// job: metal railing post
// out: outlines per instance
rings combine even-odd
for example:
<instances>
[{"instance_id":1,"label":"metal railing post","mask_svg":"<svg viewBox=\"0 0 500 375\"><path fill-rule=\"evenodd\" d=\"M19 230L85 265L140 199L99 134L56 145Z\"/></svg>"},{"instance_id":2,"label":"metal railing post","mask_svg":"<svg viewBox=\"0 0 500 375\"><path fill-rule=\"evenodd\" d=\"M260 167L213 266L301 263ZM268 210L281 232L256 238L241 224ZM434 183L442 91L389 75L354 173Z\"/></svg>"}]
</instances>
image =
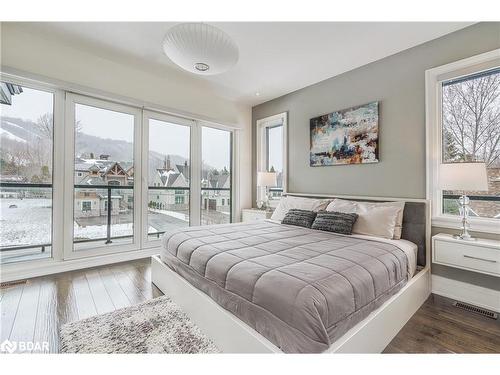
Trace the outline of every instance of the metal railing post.
<instances>
[{"instance_id":1,"label":"metal railing post","mask_svg":"<svg viewBox=\"0 0 500 375\"><path fill-rule=\"evenodd\" d=\"M111 187L108 187L107 190L107 239L105 243L105 244L109 244L112 243L111 238L111 214L112 208L111 191Z\"/></svg>"}]
</instances>

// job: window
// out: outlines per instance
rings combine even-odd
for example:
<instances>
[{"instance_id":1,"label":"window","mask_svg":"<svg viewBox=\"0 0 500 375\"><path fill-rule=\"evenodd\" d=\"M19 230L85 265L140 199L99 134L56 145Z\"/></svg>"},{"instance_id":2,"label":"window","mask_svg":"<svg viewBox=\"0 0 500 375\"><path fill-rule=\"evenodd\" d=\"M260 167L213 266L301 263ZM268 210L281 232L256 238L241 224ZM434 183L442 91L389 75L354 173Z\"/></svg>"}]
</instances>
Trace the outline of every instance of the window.
<instances>
[{"instance_id":1,"label":"window","mask_svg":"<svg viewBox=\"0 0 500 375\"><path fill-rule=\"evenodd\" d=\"M93 251L97 254L125 251L126 247L120 246L133 244L137 217L133 203L135 195L134 180L134 170L136 142L136 122L139 117L135 109L96 99L74 95L69 95L70 100L67 104L73 125L74 139L74 170L85 171L81 177L76 176L74 180L73 241L73 248L84 256L86 251ZM99 209L85 211L76 201L91 194L99 203ZM99 248L115 245L120 245L104 250Z\"/></svg>"},{"instance_id":2,"label":"window","mask_svg":"<svg viewBox=\"0 0 500 375\"><path fill-rule=\"evenodd\" d=\"M232 205L223 205L223 199L227 199L231 198L232 180L232 132L224 130L203 126L202 129L202 151L201 190L202 200L204 203L201 209L201 224L205 225L229 223L232 222Z\"/></svg>"},{"instance_id":3,"label":"window","mask_svg":"<svg viewBox=\"0 0 500 375\"><path fill-rule=\"evenodd\" d=\"M3 74L0 86L1 122L0 127L0 263L9 263L54 258L41 264L109 254L142 249L158 246L158 237L166 230L191 225L225 223L232 222L233 131L223 127L142 109L140 104L126 105L113 101L113 95L105 94L110 100L98 99L88 95L81 95L55 88L57 83L44 84ZM21 269L27 265L14 264L7 266Z\"/></svg>"},{"instance_id":4,"label":"window","mask_svg":"<svg viewBox=\"0 0 500 375\"><path fill-rule=\"evenodd\" d=\"M471 230L480 231L499 231L500 225L500 63L497 50L495 60L495 54L488 53L445 66L433 69L427 72L427 108L429 116L427 125L429 137L428 142L430 146L428 163L429 177L428 196L433 199L433 225L454 226L458 224L460 211L458 200L459 196L465 193L470 199ZM488 191L439 191L439 164L444 163L459 163L481 161L487 165Z\"/></svg>"},{"instance_id":5,"label":"window","mask_svg":"<svg viewBox=\"0 0 500 375\"><path fill-rule=\"evenodd\" d=\"M257 121L258 140L257 143L257 167L259 171L275 172L277 185L268 188L268 193L269 203L272 207L276 207L279 200L285 188L286 176L286 162L287 158L286 151L286 138L287 112L281 114L265 118ZM266 187L257 187L257 201L265 201Z\"/></svg>"},{"instance_id":6,"label":"window","mask_svg":"<svg viewBox=\"0 0 500 375\"><path fill-rule=\"evenodd\" d=\"M1 111L0 136L1 141L0 154L0 222L0 263L7 263L51 257L52 237L53 150L54 132L53 114L54 102L54 93L18 85L8 82L0 82L0 107Z\"/></svg>"},{"instance_id":7,"label":"window","mask_svg":"<svg viewBox=\"0 0 500 375\"><path fill-rule=\"evenodd\" d=\"M84 201L82 202L82 206L81 208L83 212L87 212L92 210L91 209L92 203L89 201Z\"/></svg>"},{"instance_id":8,"label":"window","mask_svg":"<svg viewBox=\"0 0 500 375\"><path fill-rule=\"evenodd\" d=\"M148 200L149 204L147 216L148 230L148 240L155 240L166 231L190 225L190 211L189 200L191 175L190 166L191 122L183 119L147 112L146 117L148 136Z\"/></svg>"}]
</instances>

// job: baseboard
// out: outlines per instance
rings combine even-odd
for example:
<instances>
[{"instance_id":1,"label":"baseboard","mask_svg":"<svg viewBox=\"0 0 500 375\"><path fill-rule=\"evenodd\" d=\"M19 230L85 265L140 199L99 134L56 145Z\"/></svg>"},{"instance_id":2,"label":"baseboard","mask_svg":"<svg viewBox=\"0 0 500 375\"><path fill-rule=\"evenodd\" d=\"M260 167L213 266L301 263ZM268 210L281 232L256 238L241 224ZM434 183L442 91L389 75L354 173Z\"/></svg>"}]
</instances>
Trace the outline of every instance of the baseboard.
<instances>
[{"instance_id":1,"label":"baseboard","mask_svg":"<svg viewBox=\"0 0 500 375\"><path fill-rule=\"evenodd\" d=\"M139 259L148 258L159 253L159 248L147 249L92 257L68 260L57 261L52 259L48 260L33 261L25 264L19 263L0 265L0 282L6 282L42 276L100 266Z\"/></svg>"},{"instance_id":2,"label":"baseboard","mask_svg":"<svg viewBox=\"0 0 500 375\"><path fill-rule=\"evenodd\" d=\"M500 291L498 291L455 280L436 275L432 275L432 293L460 301L469 303L481 307L498 312L500 312Z\"/></svg>"}]
</instances>

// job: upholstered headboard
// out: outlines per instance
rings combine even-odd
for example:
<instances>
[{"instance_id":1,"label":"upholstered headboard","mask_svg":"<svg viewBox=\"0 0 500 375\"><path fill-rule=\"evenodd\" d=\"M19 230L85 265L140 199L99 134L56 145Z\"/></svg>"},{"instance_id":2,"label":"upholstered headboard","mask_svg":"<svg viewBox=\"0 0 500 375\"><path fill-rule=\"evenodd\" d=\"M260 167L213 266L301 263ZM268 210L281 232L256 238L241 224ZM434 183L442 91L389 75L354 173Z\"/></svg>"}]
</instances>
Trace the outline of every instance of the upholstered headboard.
<instances>
[{"instance_id":1,"label":"upholstered headboard","mask_svg":"<svg viewBox=\"0 0 500 375\"><path fill-rule=\"evenodd\" d=\"M418 246L417 260L418 266L426 266L427 262L427 249L430 233L429 234L428 202L424 200L405 200L404 198L398 199L371 197L350 197L340 196L318 195L311 195L300 193L288 193L283 195L285 195L323 199L330 199L339 198L359 201L376 202L405 201L405 207L403 215L402 238L412 242Z\"/></svg>"}]
</instances>

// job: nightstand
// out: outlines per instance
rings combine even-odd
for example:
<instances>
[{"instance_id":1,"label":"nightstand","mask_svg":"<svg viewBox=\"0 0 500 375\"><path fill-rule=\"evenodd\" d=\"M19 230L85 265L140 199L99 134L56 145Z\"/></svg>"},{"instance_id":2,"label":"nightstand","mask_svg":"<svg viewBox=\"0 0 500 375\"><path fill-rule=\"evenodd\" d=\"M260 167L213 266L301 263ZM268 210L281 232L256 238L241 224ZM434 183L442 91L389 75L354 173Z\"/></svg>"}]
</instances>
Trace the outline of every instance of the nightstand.
<instances>
[{"instance_id":1,"label":"nightstand","mask_svg":"<svg viewBox=\"0 0 500 375\"><path fill-rule=\"evenodd\" d=\"M242 209L242 222L251 222L263 220L268 219L272 216L272 211L269 211L251 208L252 209Z\"/></svg>"},{"instance_id":2,"label":"nightstand","mask_svg":"<svg viewBox=\"0 0 500 375\"><path fill-rule=\"evenodd\" d=\"M432 262L438 264L490 275L500 277L500 241L483 239L478 238L472 241L468 241L455 238L452 235L440 233L432 237Z\"/></svg>"}]
</instances>

